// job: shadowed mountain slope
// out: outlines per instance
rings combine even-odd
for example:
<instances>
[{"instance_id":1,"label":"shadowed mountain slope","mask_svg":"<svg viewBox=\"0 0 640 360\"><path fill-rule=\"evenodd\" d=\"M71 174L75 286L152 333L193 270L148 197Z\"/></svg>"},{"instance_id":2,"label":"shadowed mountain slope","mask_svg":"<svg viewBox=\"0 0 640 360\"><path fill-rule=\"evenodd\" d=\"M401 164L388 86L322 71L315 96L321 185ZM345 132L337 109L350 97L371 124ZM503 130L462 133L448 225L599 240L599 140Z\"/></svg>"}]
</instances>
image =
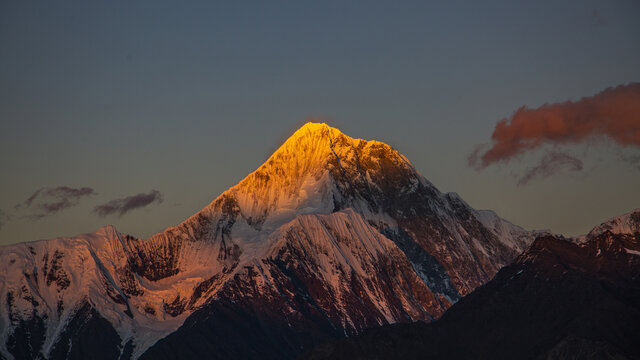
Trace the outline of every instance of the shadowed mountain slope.
<instances>
[{"instance_id":1,"label":"shadowed mountain slope","mask_svg":"<svg viewBox=\"0 0 640 360\"><path fill-rule=\"evenodd\" d=\"M563 239L550 236L539 237L528 250L517 258L514 263L500 270L495 278L454 305L436 322L429 324L424 323L400 324L367 330L362 335L321 345L301 358L308 359L391 359L395 358L466 359L640 359L640 213L639 209L596 227L589 235L589 240L579 245Z\"/></svg>"}]
</instances>

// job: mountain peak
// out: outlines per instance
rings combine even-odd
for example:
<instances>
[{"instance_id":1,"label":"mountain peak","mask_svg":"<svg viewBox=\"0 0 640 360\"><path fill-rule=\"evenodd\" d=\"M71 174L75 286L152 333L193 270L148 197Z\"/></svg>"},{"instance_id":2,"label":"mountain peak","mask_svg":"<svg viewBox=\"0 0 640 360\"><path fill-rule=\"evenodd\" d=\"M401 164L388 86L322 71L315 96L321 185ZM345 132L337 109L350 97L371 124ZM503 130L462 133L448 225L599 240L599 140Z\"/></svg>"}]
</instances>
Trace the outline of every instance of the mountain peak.
<instances>
[{"instance_id":1,"label":"mountain peak","mask_svg":"<svg viewBox=\"0 0 640 360\"><path fill-rule=\"evenodd\" d=\"M330 127L329 125L323 122L321 123L311 122L307 122L301 127L297 130L296 129L296 133L299 132L303 131L315 133L324 132L330 130L338 130L338 129Z\"/></svg>"},{"instance_id":2,"label":"mountain peak","mask_svg":"<svg viewBox=\"0 0 640 360\"><path fill-rule=\"evenodd\" d=\"M394 186L409 188L423 181L404 156L388 145L378 141L368 141L349 137L339 130L324 123L307 122L290 136L263 164L236 185L226 191L209 205L206 215L219 213L224 206L246 220L247 224L255 230L277 227L290 220L297 215L309 213L330 213L345 206L349 198L349 202L362 200L371 202L375 197L362 192L379 191L389 185L392 178L398 178Z\"/></svg>"},{"instance_id":3,"label":"mountain peak","mask_svg":"<svg viewBox=\"0 0 640 360\"><path fill-rule=\"evenodd\" d=\"M260 227L268 215L280 214L276 218L290 219L293 214L313 212L330 213L334 208L333 204L335 185L335 180L332 175L343 170L341 161L359 145L367 141L354 139L345 135L339 130L324 123L308 122L296 131L257 169L236 185L223 194L235 199L243 217L252 219L252 223Z\"/></svg>"},{"instance_id":4,"label":"mountain peak","mask_svg":"<svg viewBox=\"0 0 640 360\"><path fill-rule=\"evenodd\" d=\"M284 143L273 155L276 155L280 152L297 148L324 147L332 147L335 138L346 138L350 140L354 140L343 134L339 129L331 127L325 123L321 123L307 122L290 136Z\"/></svg>"},{"instance_id":5,"label":"mountain peak","mask_svg":"<svg viewBox=\"0 0 640 360\"><path fill-rule=\"evenodd\" d=\"M627 213L613 218L593 228L587 236L587 240L599 235L607 231L609 231L614 234L625 234L632 235L640 232L640 207Z\"/></svg>"},{"instance_id":6,"label":"mountain peak","mask_svg":"<svg viewBox=\"0 0 640 360\"><path fill-rule=\"evenodd\" d=\"M284 172L287 177L297 177L307 174L320 168L324 168L327 162L333 160L337 157L333 148L335 143L339 142L349 146L353 144L355 140L345 135L339 130L324 123L318 123L308 122L292 134L269 158L266 162L257 169L254 173L266 173L270 175L276 175L276 173Z\"/></svg>"}]
</instances>

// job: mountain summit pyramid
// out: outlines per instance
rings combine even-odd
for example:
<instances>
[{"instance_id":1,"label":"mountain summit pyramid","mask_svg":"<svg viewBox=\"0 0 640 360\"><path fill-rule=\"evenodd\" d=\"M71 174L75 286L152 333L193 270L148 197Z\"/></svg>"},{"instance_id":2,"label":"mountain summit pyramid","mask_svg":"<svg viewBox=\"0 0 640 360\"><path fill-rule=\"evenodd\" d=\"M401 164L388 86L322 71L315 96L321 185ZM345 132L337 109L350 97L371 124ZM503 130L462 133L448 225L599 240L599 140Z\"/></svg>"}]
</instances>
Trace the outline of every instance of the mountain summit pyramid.
<instances>
[{"instance_id":1,"label":"mountain summit pyramid","mask_svg":"<svg viewBox=\"0 0 640 360\"><path fill-rule=\"evenodd\" d=\"M324 340L360 333L363 329L390 323L435 320L458 299L483 284L531 243L535 235L498 217L493 211L475 211L455 193L441 193L393 148L381 142L354 139L325 124L308 123L294 133L263 165L181 224L142 240L106 227L91 234L0 247L0 296L7 301L0 302L0 357L31 358L175 358L179 357L236 358L291 358Z\"/></svg>"}]
</instances>

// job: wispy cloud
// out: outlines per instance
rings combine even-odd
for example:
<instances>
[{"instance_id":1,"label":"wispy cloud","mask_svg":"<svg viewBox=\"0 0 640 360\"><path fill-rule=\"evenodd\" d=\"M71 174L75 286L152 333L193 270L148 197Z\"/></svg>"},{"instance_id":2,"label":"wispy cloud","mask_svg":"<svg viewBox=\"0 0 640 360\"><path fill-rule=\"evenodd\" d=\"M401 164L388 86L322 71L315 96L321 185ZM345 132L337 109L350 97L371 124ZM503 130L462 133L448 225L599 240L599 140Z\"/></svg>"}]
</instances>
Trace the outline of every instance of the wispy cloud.
<instances>
[{"instance_id":1,"label":"wispy cloud","mask_svg":"<svg viewBox=\"0 0 640 360\"><path fill-rule=\"evenodd\" d=\"M118 199L115 199L103 204L96 206L93 211L101 216L106 216L116 214L120 217L132 210L144 207L154 203L160 203L163 201L161 193L157 190L153 190L149 193L142 193Z\"/></svg>"},{"instance_id":2,"label":"wispy cloud","mask_svg":"<svg viewBox=\"0 0 640 360\"><path fill-rule=\"evenodd\" d=\"M546 178L564 169L574 171L581 171L583 167L583 163L581 160L562 152L554 151L549 151L546 155L541 158L537 165L528 169L518 182L518 186L525 185L534 178Z\"/></svg>"},{"instance_id":3,"label":"wispy cloud","mask_svg":"<svg viewBox=\"0 0 640 360\"><path fill-rule=\"evenodd\" d=\"M52 188L42 188L37 190L22 203L15 206L15 210L25 209L33 212L26 216L33 219L38 219L55 214L67 208L77 205L80 199L84 197L96 194L95 190L89 187L75 188L64 186L59 186Z\"/></svg>"}]
</instances>

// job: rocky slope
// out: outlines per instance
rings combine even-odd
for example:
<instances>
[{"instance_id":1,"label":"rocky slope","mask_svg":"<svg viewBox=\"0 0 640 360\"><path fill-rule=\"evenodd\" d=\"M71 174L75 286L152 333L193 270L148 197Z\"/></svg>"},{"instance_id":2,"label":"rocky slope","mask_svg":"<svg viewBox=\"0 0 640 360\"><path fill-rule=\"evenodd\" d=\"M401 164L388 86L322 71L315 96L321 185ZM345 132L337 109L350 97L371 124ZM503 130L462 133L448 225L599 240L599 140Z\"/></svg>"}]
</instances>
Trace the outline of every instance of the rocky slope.
<instances>
[{"instance_id":1,"label":"rocky slope","mask_svg":"<svg viewBox=\"0 0 640 360\"><path fill-rule=\"evenodd\" d=\"M495 278L454 305L436 322L428 324L422 322L389 326L365 331L362 335L322 345L305 355L305 359L389 359L396 358L465 359L472 358L497 359L640 359L640 221L640 209L597 226L591 231L586 242L579 245L561 238L550 236L539 237L528 250L516 259L514 263L500 270Z\"/></svg>"},{"instance_id":2,"label":"rocky slope","mask_svg":"<svg viewBox=\"0 0 640 360\"><path fill-rule=\"evenodd\" d=\"M180 354L275 358L292 357L322 340L360 333L365 328L392 323L437 319L452 304L488 280L532 242L533 234L505 221L490 211L475 211L454 193L442 194L411 166L406 158L384 143L351 138L324 124L308 123L293 134L262 166L183 223L147 239L136 239L107 226L92 234L0 247L0 332L0 356L8 358L174 357ZM106 334L103 339L93 335L97 332ZM247 346L246 336L251 336L251 346Z\"/></svg>"}]
</instances>

